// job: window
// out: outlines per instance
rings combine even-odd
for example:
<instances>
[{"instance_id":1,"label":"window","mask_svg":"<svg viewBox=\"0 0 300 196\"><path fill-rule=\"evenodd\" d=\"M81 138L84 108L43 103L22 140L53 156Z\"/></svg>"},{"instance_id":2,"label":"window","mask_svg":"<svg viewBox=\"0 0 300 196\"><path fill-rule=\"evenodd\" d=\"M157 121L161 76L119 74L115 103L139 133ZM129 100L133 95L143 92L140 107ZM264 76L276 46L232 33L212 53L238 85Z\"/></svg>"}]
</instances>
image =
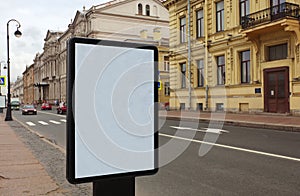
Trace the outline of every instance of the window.
<instances>
[{"instance_id":1,"label":"window","mask_svg":"<svg viewBox=\"0 0 300 196\"><path fill-rule=\"evenodd\" d=\"M185 103L180 103L180 110L185 110Z\"/></svg>"},{"instance_id":2,"label":"window","mask_svg":"<svg viewBox=\"0 0 300 196\"><path fill-rule=\"evenodd\" d=\"M150 6L148 5L146 5L146 15L149 16L150 16Z\"/></svg>"},{"instance_id":3,"label":"window","mask_svg":"<svg viewBox=\"0 0 300 196\"><path fill-rule=\"evenodd\" d=\"M244 51L240 53L241 65L241 83L250 83L250 50L246 50L248 51Z\"/></svg>"},{"instance_id":4,"label":"window","mask_svg":"<svg viewBox=\"0 0 300 196\"><path fill-rule=\"evenodd\" d=\"M270 4L271 2L271 7L280 5L281 4L287 2L284 0L271 0Z\"/></svg>"},{"instance_id":5,"label":"window","mask_svg":"<svg viewBox=\"0 0 300 196\"><path fill-rule=\"evenodd\" d=\"M224 111L224 103L216 103L216 111Z\"/></svg>"},{"instance_id":6,"label":"window","mask_svg":"<svg viewBox=\"0 0 300 196\"><path fill-rule=\"evenodd\" d=\"M241 24L245 23L245 21L243 21L243 18L248 15L250 14L250 3L249 5L250 1L248 0L240 0L240 18Z\"/></svg>"},{"instance_id":7,"label":"window","mask_svg":"<svg viewBox=\"0 0 300 196\"><path fill-rule=\"evenodd\" d=\"M186 18L184 17L182 18L180 18L180 43L182 43L186 42L186 36L185 38L186 34Z\"/></svg>"},{"instance_id":8,"label":"window","mask_svg":"<svg viewBox=\"0 0 300 196\"><path fill-rule=\"evenodd\" d=\"M170 57L166 56L164 58L164 71L170 72L169 71L169 58Z\"/></svg>"},{"instance_id":9,"label":"window","mask_svg":"<svg viewBox=\"0 0 300 196\"><path fill-rule=\"evenodd\" d=\"M224 1L219 1L221 2L216 3L216 26L217 24L216 28L217 32L225 30L224 29Z\"/></svg>"},{"instance_id":10,"label":"window","mask_svg":"<svg viewBox=\"0 0 300 196\"><path fill-rule=\"evenodd\" d=\"M271 0L271 7L272 13L270 14L274 15L279 14L279 13L284 11L285 7L286 6L282 3L285 3L285 0ZM284 5L281 5L282 4Z\"/></svg>"},{"instance_id":11,"label":"window","mask_svg":"<svg viewBox=\"0 0 300 196\"><path fill-rule=\"evenodd\" d=\"M138 14L141 15L143 14L143 7L141 3L139 3L138 6Z\"/></svg>"},{"instance_id":12,"label":"window","mask_svg":"<svg viewBox=\"0 0 300 196\"><path fill-rule=\"evenodd\" d=\"M284 59L288 58L287 57L287 43L278 45L273 46L269 46L268 48L269 56L269 61Z\"/></svg>"},{"instance_id":13,"label":"window","mask_svg":"<svg viewBox=\"0 0 300 196\"><path fill-rule=\"evenodd\" d=\"M182 63L181 65L180 63L181 73L181 86L182 88L186 88L186 63Z\"/></svg>"},{"instance_id":14,"label":"window","mask_svg":"<svg viewBox=\"0 0 300 196\"><path fill-rule=\"evenodd\" d=\"M197 110L199 111L203 111L203 103L197 103Z\"/></svg>"},{"instance_id":15,"label":"window","mask_svg":"<svg viewBox=\"0 0 300 196\"><path fill-rule=\"evenodd\" d=\"M225 56L218 56L217 59L217 83L218 85L222 85L225 84Z\"/></svg>"},{"instance_id":16,"label":"window","mask_svg":"<svg viewBox=\"0 0 300 196\"><path fill-rule=\"evenodd\" d=\"M197 38L204 37L204 19L203 10L199 10L196 15L197 17L196 21L197 21L196 27L197 29Z\"/></svg>"},{"instance_id":17,"label":"window","mask_svg":"<svg viewBox=\"0 0 300 196\"><path fill-rule=\"evenodd\" d=\"M154 5L153 8L153 14L154 16L158 16L158 9L156 5Z\"/></svg>"},{"instance_id":18,"label":"window","mask_svg":"<svg viewBox=\"0 0 300 196\"><path fill-rule=\"evenodd\" d=\"M165 82L164 85L165 96L169 96L170 94L170 83L169 82Z\"/></svg>"},{"instance_id":19,"label":"window","mask_svg":"<svg viewBox=\"0 0 300 196\"><path fill-rule=\"evenodd\" d=\"M200 87L204 86L204 63L203 59L199 60L197 62L197 68L198 72L197 70L198 75L197 80L197 86Z\"/></svg>"}]
</instances>

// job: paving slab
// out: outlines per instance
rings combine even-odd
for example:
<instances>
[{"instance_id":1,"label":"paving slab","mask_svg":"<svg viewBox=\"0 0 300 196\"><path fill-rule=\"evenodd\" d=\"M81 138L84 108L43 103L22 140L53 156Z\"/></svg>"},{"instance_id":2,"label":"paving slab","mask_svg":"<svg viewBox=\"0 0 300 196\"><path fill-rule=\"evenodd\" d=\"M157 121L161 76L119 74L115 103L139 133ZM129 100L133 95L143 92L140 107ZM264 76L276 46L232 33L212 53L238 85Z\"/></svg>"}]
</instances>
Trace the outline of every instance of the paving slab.
<instances>
[{"instance_id":1,"label":"paving slab","mask_svg":"<svg viewBox=\"0 0 300 196\"><path fill-rule=\"evenodd\" d=\"M23 195L63 195L63 194L59 187L51 177L50 177L41 164L33 155L31 151L23 144L20 138L16 135L12 129L4 120L4 115L0 114L0 196Z\"/></svg>"}]
</instances>

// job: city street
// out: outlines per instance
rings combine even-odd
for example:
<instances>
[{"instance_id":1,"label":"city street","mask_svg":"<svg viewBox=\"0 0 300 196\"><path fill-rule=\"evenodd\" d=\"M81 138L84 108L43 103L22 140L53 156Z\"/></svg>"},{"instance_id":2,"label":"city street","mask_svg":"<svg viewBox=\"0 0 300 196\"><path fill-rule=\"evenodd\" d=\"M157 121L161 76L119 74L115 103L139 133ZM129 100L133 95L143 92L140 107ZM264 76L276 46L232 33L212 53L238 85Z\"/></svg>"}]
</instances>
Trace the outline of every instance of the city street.
<instances>
[{"instance_id":1,"label":"city street","mask_svg":"<svg viewBox=\"0 0 300 196\"><path fill-rule=\"evenodd\" d=\"M224 126L220 132L212 129L207 129L208 123L199 123L197 129L194 128L195 123L187 122L181 122L174 120L167 120L164 124L160 131L160 146L168 149L160 151L161 166L159 171L155 176L136 177L136 195L150 196L151 195L174 195L178 196L185 195L297 195L300 191L300 184L299 180L300 172L300 133L295 133L264 129L251 128L228 126ZM30 129L43 135L51 141L65 148L65 129L66 115L57 115L55 109L51 111L38 111L38 115L21 115L21 111L14 111L13 115L16 120L20 121ZM199 152L200 148L209 150L203 156L199 156ZM170 163L164 162L166 157L170 157ZM211 144L214 140L217 139L216 144ZM209 143L203 143L204 138Z\"/></svg>"},{"instance_id":2,"label":"city street","mask_svg":"<svg viewBox=\"0 0 300 196\"><path fill-rule=\"evenodd\" d=\"M202 157L198 155L201 144L196 141L202 141L204 134L198 133L188 149L175 160L169 164L161 168L157 175L149 178L140 178L137 182L138 191L144 195L229 195L298 195L300 191L299 185L300 167L299 133L278 132L273 130L263 130L249 128L224 126L224 130L230 131L219 136L217 143L224 146L214 146L207 154ZM167 142L171 136L164 136L159 138L161 143ZM172 135L171 130L165 130L167 135ZM170 125L176 121L169 121ZM299 158L293 160L288 158ZM287 157L279 157L282 155ZM179 138L178 143L181 142Z\"/></svg>"},{"instance_id":3,"label":"city street","mask_svg":"<svg viewBox=\"0 0 300 196\"><path fill-rule=\"evenodd\" d=\"M26 1L3 1L0 20L0 107L0 195L69 195L73 196L92 195L183 196L254 196L300 196L300 1L263 0L259 1L242 0L238 1L212 0L201 1L167 0L104 0L96 1L86 0L33 3Z\"/></svg>"},{"instance_id":4,"label":"city street","mask_svg":"<svg viewBox=\"0 0 300 196\"><path fill-rule=\"evenodd\" d=\"M66 115L64 115L56 114L56 107L52 107L54 108L52 110L42 111L38 110L38 114L36 115L22 115L21 110L19 111L13 111L13 115L15 119L21 122L21 123L29 128L34 131L37 132L42 135L47 139L61 147L65 148L66 142Z\"/></svg>"}]
</instances>

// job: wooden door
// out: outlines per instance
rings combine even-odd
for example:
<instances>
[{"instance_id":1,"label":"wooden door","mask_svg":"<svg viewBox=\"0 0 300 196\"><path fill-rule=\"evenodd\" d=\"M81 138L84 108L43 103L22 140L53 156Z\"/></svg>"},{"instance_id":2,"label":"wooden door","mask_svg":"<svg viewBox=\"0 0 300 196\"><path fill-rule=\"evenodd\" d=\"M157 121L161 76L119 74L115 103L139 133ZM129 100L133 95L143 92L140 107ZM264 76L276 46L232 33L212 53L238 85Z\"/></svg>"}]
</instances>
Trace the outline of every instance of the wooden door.
<instances>
[{"instance_id":1,"label":"wooden door","mask_svg":"<svg viewBox=\"0 0 300 196\"><path fill-rule=\"evenodd\" d=\"M282 68L268 69L264 71L264 108L265 112L282 113L288 113L289 111L289 78L288 80L289 72L288 67L284 67Z\"/></svg>"}]
</instances>

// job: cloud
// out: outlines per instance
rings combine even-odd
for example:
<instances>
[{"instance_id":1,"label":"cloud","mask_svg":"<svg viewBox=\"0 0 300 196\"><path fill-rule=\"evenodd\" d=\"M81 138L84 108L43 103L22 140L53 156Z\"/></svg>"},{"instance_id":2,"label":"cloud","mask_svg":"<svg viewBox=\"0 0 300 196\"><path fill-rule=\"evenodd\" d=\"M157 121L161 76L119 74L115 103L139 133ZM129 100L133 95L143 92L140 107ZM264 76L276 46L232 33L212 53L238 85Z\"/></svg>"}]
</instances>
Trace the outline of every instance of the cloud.
<instances>
[{"instance_id":1,"label":"cloud","mask_svg":"<svg viewBox=\"0 0 300 196\"><path fill-rule=\"evenodd\" d=\"M106 0L100 0L96 2L93 0L24 0L10 0L1 2L0 7L1 12L0 23L0 60L7 60L6 41L6 25L9 20L13 18L18 20L21 24L21 28L20 29L23 34L21 38L17 39L13 36L13 33L16 29L16 23L12 21L9 25L10 37L10 56L12 68L11 71L11 81L16 80L17 76L21 76L24 70L26 65L31 65L36 54L43 51L44 39L48 30L63 31L67 30L68 25L75 16L77 9L81 10L84 4L87 9L94 5L106 2Z\"/></svg>"}]
</instances>

